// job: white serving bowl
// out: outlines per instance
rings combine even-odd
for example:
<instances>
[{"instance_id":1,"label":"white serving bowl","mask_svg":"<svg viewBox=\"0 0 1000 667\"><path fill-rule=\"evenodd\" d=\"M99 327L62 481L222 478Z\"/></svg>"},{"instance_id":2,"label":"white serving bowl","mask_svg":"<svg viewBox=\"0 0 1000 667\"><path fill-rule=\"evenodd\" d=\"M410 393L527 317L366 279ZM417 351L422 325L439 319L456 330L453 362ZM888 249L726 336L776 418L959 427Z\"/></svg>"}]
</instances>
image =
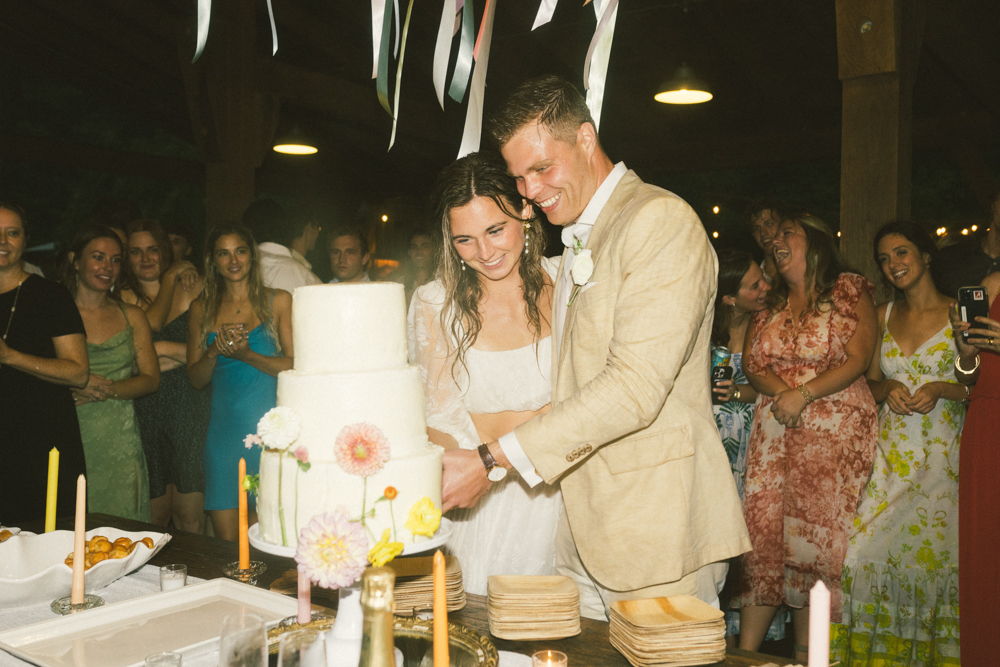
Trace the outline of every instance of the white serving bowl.
<instances>
[{"instance_id":1,"label":"white serving bowl","mask_svg":"<svg viewBox=\"0 0 1000 667\"><path fill-rule=\"evenodd\" d=\"M14 608L48 603L70 594L72 585L72 569L63 562L74 547L74 533L70 531L55 531L36 535L25 533L14 536L0 544L0 608ZM151 532L128 532L108 527L91 530L86 533L87 540L100 534L111 541L126 536L134 542L150 536L155 546L151 549L141 543L125 558L104 560L85 572L85 592L91 593L104 587L121 577L139 568L170 540L170 534Z\"/></svg>"}]
</instances>

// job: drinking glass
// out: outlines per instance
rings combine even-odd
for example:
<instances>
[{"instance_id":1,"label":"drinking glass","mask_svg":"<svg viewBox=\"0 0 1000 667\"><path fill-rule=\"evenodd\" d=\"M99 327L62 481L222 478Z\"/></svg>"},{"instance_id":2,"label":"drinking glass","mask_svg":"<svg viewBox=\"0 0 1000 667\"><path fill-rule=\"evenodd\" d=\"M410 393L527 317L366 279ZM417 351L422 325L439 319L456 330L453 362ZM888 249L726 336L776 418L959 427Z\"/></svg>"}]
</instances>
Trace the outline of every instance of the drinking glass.
<instances>
[{"instance_id":1,"label":"drinking glass","mask_svg":"<svg viewBox=\"0 0 1000 667\"><path fill-rule=\"evenodd\" d=\"M280 638L278 660L278 667L324 667L326 663L326 651L324 635L312 629L304 629L285 633Z\"/></svg>"},{"instance_id":2,"label":"drinking glass","mask_svg":"<svg viewBox=\"0 0 1000 667\"><path fill-rule=\"evenodd\" d=\"M182 667L182 654L174 652L160 652L145 657L145 667Z\"/></svg>"},{"instance_id":3,"label":"drinking glass","mask_svg":"<svg viewBox=\"0 0 1000 667\"><path fill-rule=\"evenodd\" d=\"M267 667L267 643L264 619L258 615L245 611L228 616L224 619L221 632L219 667Z\"/></svg>"},{"instance_id":4,"label":"drinking glass","mask_svg":"<svg viewBox=\"0 0 1000 667\"><path fill-rule=\"evenodd\" d=\"M568 663L568 659L566 654L559 651L546 650L537 652L532 655L532 661L533 667L567 667Z\"/></svg>"},{"instance_id":5,"label":"drinking glass","mask_svg":"<svg viewBox=\"0 0 1000 667\"><path fill-rule=\"evenodd\" d=\"M166 591L173 590L184 587L186 583L187 571L187 566L182 564L171 564L160 567L159 571L161 591Z\"/></svg>"}]
</instances>

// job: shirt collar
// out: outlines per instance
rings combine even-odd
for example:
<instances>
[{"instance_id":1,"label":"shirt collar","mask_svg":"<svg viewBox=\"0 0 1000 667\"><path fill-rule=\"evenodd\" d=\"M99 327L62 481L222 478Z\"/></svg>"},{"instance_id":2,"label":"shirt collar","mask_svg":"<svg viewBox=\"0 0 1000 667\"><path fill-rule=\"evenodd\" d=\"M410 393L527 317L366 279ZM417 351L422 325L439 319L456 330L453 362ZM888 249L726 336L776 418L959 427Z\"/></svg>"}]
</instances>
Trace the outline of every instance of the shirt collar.
<instances>
[{"instance_id":1,"label":"shirt collar","mask_svg":"<svg viewBox=\"0 0 1000 667\"><path fill-rule=\"evenodd\" d=\"M290 257L292 256L290 250L284 246L273 242L263 242L258 245L259 250L269 254Z\"/></svg>"},{"instance_id":2,"label":"shirt collar","mask_svg":"<svg viewBox=\"0 0 1000 667\"><path fill-rule=\"evenodd\" d=\"M572 248L575 244L574 240L579 239L585 244L590 232L600 213L604 208L621 179L628 172L624 162L618 162L598 188L580 216L574 224L564 227L562 231L562 240L565 246Z\"/></svg>"}]
</instances>

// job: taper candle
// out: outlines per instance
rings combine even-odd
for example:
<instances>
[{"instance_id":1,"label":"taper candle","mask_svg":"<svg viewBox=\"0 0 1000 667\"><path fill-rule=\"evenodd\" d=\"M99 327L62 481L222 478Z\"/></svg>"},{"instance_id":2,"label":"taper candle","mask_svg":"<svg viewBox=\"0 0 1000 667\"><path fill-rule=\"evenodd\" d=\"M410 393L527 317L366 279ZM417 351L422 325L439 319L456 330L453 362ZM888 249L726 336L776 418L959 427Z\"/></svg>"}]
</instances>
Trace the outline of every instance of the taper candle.
<instances>
[{"instance_id":1,"label":"taper candle","mask_svg":"<svg viewBox=\"0 0 1000 667\"><path fill-rule=\"evenodd\" d=\"M822 581L817 581L810 593L809 632L808 667L829 667L830 624L831 596L829 591Z\"/></svg>"},{"instance_id":2,"label":"taper candle","mask_svg":"<svg viewBox=\"0 0 1000 667\"><path fill-rule=\"evenodd\" d=\"M248 532L248 509L247 492L244 486L244 482L246 475L246 464L245 459L241 457L239 461L238 488L239 518L239 568L246 571L250 566Z\"/></svg>"},{"instance_id":3,"label":"taper candle","mask_svg":"<svg viewBox=\"0 0 1000 667\"><path fill-rule=\"evenodd\" d=\"M437 549L433 558L433 645L434 667L449 667L448 627L447 623L447 605L445 571L445 558L441 551Z\"/></svg>"},{"instance_id":4,"label":"taper candle","mask_svg":"<svg viewBox=\"0 0 1000 667\"><path fill-rule=\"evenodd\" d=\"M78 476L74 537L74 550L71 598L71 604L77 605L84 603L85 540L85 521L87 492L85 475Z\"/></svg>"},{"instance_id":5,"label":"taper candle","mask_svg":"<svg viewBox=\"0 0 1000 667\"><path fill-rule=\"evenodd\" d=\"M308 577L300 571L297 572L298 580L298 608L297 621L300 625L304 625L310 622L311 618L311 583Z\"/></svg>"},{"instance_id":6,"label":"taper candle","mask_svg":"<svg viewBox=\"0 0 1000 667\"><path fill-rule=\"evenodd\" d=\"M52 448L49 453L48 473L46 499L45 528L45 532L51 532L55 530L56 508L58 488L59 452L57 448Z\"/></svg>"}]
</instances>

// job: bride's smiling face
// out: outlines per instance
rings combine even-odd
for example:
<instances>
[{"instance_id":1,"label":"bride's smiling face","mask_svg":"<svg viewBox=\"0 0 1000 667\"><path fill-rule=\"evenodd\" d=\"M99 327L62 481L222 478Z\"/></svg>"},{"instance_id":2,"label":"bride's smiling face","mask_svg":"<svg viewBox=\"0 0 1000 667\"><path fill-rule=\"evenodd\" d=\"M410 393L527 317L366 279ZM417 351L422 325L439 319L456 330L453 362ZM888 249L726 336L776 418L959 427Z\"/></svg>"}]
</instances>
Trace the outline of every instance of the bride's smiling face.
<instances>
[{"instance_id":1,"label":"bride's smiling face","mask_svg":"<svg viewBox=\"0 0 1000 667\"><path fill-rule=\"evenodd\" d=\"M471 268L490 280L502 280L519 267L525 242L523 221L506 213L489 197L477 197L465 205L451 210L449 216L451 231L451 242L461 259Z\"/></svg>"}]
</instances>

